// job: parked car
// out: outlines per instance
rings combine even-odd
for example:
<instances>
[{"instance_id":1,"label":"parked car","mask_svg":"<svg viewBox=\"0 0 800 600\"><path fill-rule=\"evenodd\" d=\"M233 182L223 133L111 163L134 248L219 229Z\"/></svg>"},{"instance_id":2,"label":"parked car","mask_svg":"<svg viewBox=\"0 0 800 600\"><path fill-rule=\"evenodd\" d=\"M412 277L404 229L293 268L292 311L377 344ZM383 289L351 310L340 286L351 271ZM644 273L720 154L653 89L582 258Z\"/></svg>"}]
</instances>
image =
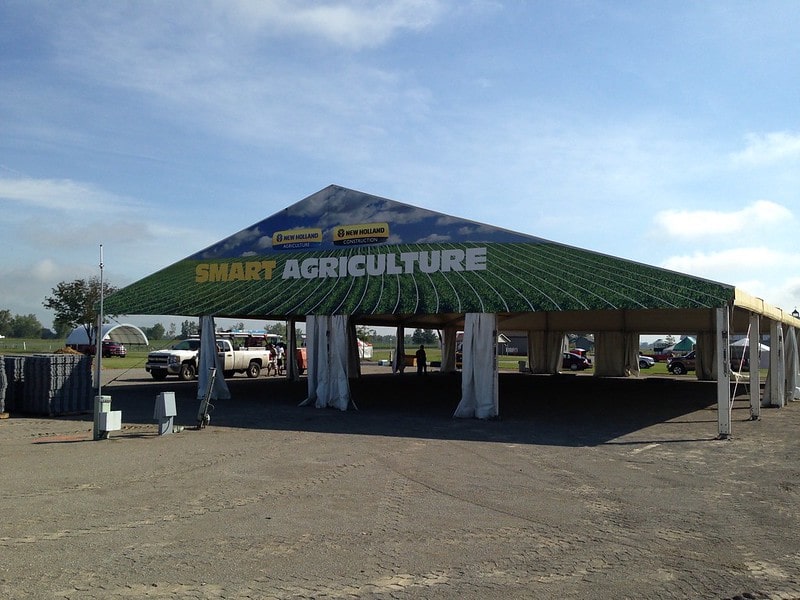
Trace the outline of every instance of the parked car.
<instances>
[{"instance_id":1,"label":"parked car","mask_svg":"<svg viewBox=\"0 0 800 600\"><path fill-rule=\"evenodd\" d=\"M102 357L111 357L113 356L124 357L127 355L127 350L125 346L121 343L111 340L103 340L102 345Z\"/></svg>"},{"instance_id":2,"label":"parked car","mask_svg":"<svg viewBox=\"0 0 800 600\"><path fill-rule=\"evenodd\" d=\"M667 368L669 372L675 375L680 375L685 374L690 371L694 371L696 362L694 350L693 351L684 356L678 357L674 357L668 361Z\"/></svg>"},{"instance_id":3,"label":"parked car","mask_svg":"<svg viewBox=\"0 0 800 600\"><path fill-rule=\"evenodd\" d=\"M639 355L639 369L646 369L650 368L654 365L655 361L652 357L647 356L643 355Z\"/></svg>"},{"instance_id":4,"label":"parked car","mask_svg":"<svg viewBox=\"0 0 800 600\"><path fill-rule=\"evenodd\" d=\"M562 368L574 371L587 369L592 367L592 364L590 360L584 356L570 352L564 352L562 358Z\"/></svg>"}]
</instances>

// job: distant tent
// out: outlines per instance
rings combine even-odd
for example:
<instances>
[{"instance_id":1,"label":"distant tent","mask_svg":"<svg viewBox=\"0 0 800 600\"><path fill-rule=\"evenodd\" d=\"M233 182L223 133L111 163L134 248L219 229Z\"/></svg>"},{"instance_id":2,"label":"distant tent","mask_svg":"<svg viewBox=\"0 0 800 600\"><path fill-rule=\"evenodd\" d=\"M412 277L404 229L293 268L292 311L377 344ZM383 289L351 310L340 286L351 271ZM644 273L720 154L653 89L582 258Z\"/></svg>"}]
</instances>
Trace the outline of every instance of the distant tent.
<instances>
[{"instance_id":1,"label":"distant tent","mask_svg":"<svg viewBox=\"0 0 800 600\"><path fill-rule=\"evenodd\" d=\"M730 344L730 354L732 361L735 363L745 357L749 358L749 338L744 337ZM770 347L762 343L758 343L758 362L759 368L769 368L770 354Z\"/></svg>"},{"instance_id":2,"label":"distant tent","mask_svg":"<svg viewBox=\"0 0 800 600\"><path fill-rule=\"evenodd\" d=\"M696 338L690 336L686 336L677 343L672 346L665 349L666 352L681 353L686 353L690 352L695 349L696 343Z\"/></svg>"},{"instance_id":3,"label":"distant tent","mask_svg":"<svg viewBox=\"0 0 800 600\"><path fill-rule=\"evenodd\" d=\"M131 324L104 324L102 330L102 339L115 341L127 345L132 345L139 344L146 345L149 343L147 337L141 329ZM72 331L68 336L66 340L66 345L71 347L84 346L91 344L85 327L79 326Z\"/></svg>"}]
</instances>

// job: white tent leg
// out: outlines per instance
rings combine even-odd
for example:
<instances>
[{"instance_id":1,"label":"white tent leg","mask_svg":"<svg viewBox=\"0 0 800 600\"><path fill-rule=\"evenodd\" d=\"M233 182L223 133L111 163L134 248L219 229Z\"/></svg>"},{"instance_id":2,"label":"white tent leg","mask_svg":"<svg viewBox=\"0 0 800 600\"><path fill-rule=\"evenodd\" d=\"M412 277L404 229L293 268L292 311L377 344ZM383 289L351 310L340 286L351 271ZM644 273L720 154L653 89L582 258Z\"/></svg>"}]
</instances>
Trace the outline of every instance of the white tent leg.
<instances>
[{"instance_id":1,"label":"white tent leg","mask_svg":"<svg viewBox=\"0 0 800 600\"><path fill-rule=\"evenodd\" d=\"M769 391L769 406L780 407L784 407L784 367L782 331L781 324L777 321L770 321L770 363L768 379Z\"/></svg>"},{"instance_id":2,"label":"white tent leg","mask_svg":"<svg viewBox=\"0 0 800 600\"><path fill-rule=\"evenodd\" d=\"M749 346L749 358L750 408L751 420L756 420L760 419L760 409L761 405L760 390L760 370L759 372L760 354L760 319L758 314L750 313Z\"/></svg>"},{"instance_id":3,"label":"white tent leg","mask_svg":"<svg viewBox=\"0 0 800 600\"><path fill-rule=\"evenodd\" d=\"M499 413L498 380L496 352L497 330L497 315L487 313L466 313L465 318L463 345L462 395L453 417L485 419L497 417Z\"/></svg>"},{"instance_id":4,"label":"white tent leg","mask_svg":"<svg viewBox=\"0 0 800 600\"><path fill-rule=\"evenodd\" d=\"M715 309L715 321L716 341L715 364L717 376L717 399L718 421L718 439L729 439L731 435L731 413L732 405L731 400L729 362L728 358L729 350L729 315L727 307Z\"/></svg>"}]
</instances>

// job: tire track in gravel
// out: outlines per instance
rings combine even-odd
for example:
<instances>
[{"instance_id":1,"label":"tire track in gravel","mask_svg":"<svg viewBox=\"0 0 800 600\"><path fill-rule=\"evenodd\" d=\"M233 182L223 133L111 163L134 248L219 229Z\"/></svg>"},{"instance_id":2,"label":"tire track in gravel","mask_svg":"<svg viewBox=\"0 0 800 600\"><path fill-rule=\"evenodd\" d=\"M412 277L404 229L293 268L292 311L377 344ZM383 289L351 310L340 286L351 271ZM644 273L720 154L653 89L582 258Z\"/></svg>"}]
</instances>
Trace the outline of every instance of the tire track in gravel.
<instances>
[{"instance_id":1,"label":"tire track in gravel","mask_svg":"<svg viewBox=\"0 0 800 600\"><path fill-rule=\"evenodd\" d=\"M364 467L366 463L350 463L338 465L311 478L284 485L278 489L273 487L249 496L226 498L221 494L205 496L203 503L195 508L182 513L170 512L162 508L159 515L153 518L133 520L105 525L58 530L14 537L10 536L0 537L0 547L12 547L16 545L36 543L44 541L91 535L103 535L134 528L160 526L166 523L193 520L211 513L230 511L260 503L269 498L292 495L306 489L321 486L345 476ZM232 457L241 456L242 452L229 455L225 457L228 461ZM207 461L211 464L218 464L225 459ZM158 507L151 507L154 512L158 511Z\"/></svg>"}]
</instances>

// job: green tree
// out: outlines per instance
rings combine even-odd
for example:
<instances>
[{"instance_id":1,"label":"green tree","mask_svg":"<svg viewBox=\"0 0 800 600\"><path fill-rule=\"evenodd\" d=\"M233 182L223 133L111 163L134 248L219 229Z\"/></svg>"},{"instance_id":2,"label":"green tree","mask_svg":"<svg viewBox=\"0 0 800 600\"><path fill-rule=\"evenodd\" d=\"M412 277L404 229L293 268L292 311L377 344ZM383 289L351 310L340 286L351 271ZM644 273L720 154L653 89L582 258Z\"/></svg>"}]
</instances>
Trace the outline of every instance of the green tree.
<instances>
[{"instance_id":1,"label":"green tree","mask_svg":"<svg viewBox=\"0 0 800 600\"><path fill-rule=\"evenodd\" d=\"M411 337L411 342L416 345L424 344L431 345L436 344L438 340L436 333L430 329L423 330L418 328L419 329L415 329Z\"/></svg>"},{"instance_id":2,"label":"green tree","mask_svg":"<svg viewBox=\"0 0 800 600\"><path fill-rule=\"evenodd\" d=\"M286 323L282 322L275 322L273 323L266 323L264 327L265 332L274 334L279 335L285 340L287 336L287 330Z\"/></svg>"},{"instance_id":3,"label":"green tree","mask_svg":"<svg viewBox=\"0 0 800 600\"><path fill-rule=\"evenodd\" d=\"M181 325L181 338L185 339L193 335L197 335L199 331L199 326L196 321L184 320Z\"/></svg>"},{"instance_id":4,"label":"green tree","mask_svg":"<svg viewBox=\"0 0 800 600\"><path fill-rule=\"evenodd\" d=\"M43 326L42 325L34 314L30 314L25 316L19 315L14 316L11 323L11 328L12 332L11 337L18 338L41 338Z\"/></svg>"},{"instance_id":5,"label":"green tree","mask_svg":"<svg viewBox=\"0 0 800 600\"><path fill-rule=\"evenodd\" d=\"M0 335L8 337L12 337L12 313L8 310L0 310Z\"/></svg>"},{"instance_id":6,"label":"green tree","mask_svg":"<svg viewBox=\"0 0 800 600\"><path fill-rule=\"evenodd\" d=\"M73 328L67 323L60 323L54 322L55 333L54 338L59 339L63 339L67 337Z\"/></svg>"},{"instance_id":7,"label":"green tree","mask_svg":"<svg viewBox=\"0 0 800 600\"><path fill-rule=\"evenodd\" d=\"M42 306L55 312L54 326L55 330L71 329L81 326L85 328L89 340L94 344L98 318L98 311L101 294L101 289L104 296L108 296L118 289L106 282L101 285L99 277L92 277L88 279L79 279L69 282L60 282L52 291L53 295L45 298ZM115 314L108 314L103 317L114 318Z\"/></svg>"},{"instance_id":8,"label":"green tree","mask_svg":"<svg viewBox=\"0 0 800 600\"><path fill-rule=\"evenodd\" d=\"M166 333L166 331L164 327L161 323L157 323L151 327L142 329L149 340L163 340Z\"/></svg>"}]
</instances>

